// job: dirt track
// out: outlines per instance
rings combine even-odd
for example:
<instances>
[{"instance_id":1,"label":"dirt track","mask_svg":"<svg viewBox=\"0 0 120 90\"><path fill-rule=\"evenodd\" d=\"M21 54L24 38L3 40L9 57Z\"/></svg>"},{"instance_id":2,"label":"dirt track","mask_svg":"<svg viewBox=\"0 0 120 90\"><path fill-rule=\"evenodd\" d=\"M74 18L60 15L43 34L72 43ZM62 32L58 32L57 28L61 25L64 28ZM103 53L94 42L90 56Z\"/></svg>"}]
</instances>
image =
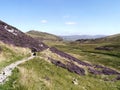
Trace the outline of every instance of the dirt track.
<instances>
[{"instance_id":1,"label":"dirt track","mask_svg":"<svg viewBox=\"0 0 120 90\"><path fill-rule=\"evenodd\" d=\"M36 56L31 56L25 59L20 60L9 65L2 69L0 73L0 84L3 84L6 80L7 82L8 77L11 76L12 72L13 69L14 71L14 68L18 66L20 64L30 60Z\"/></svg>"}]
</instances>

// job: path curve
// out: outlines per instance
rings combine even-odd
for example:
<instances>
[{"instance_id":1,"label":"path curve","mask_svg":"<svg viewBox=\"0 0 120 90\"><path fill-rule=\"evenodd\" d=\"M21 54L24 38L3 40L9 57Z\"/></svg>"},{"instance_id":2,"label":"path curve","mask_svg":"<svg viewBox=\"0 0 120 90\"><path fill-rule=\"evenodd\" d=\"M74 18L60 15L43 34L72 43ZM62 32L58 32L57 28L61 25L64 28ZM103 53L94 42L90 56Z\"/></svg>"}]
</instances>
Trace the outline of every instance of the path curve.
<instances>
[{"instance_id":1,"label":"path curve","mask_svg":"<svg viewBox=\"0 0 120 90\"><path fill-rule=\"evenodd\" d=\"M7 66L1 70L0 75L0 84L4 84L5 81L7 81L8 77L12 75L12 70L14 70L14 68L18 66L20 64L30 60L34 58L36 56L32 56L28 57L28 58L17 61Z\"/></svg>"}]
</instances>

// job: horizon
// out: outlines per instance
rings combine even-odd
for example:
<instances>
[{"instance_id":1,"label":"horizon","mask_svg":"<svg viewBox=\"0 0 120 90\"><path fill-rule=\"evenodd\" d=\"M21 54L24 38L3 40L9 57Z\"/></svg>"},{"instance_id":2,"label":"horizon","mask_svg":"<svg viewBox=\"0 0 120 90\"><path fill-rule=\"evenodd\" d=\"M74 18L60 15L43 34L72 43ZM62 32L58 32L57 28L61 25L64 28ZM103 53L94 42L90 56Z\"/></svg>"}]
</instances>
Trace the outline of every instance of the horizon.
<instances>
[{"instance_id":1,"label":"horizon","mask_svg":"<svg viewBox=\"0 0 120 90\"><path fill-rule=\"evenodd\" d=\"M36 30L38 31L45 32L57 35L63 35L61 36L67 35L65 36L74 35L110 35L119 34L120 32L120 17L119 19L120 14L119 9L120 11L120 1L118 0L99 0L101 1L95 0L49 0L19 0L21 1L16 0L12 0L11 2L8 0L2 0L0 4L0 12L1 10L0 20L1 20L25 32L32 30Z\"/></svg>"}]
</instances>

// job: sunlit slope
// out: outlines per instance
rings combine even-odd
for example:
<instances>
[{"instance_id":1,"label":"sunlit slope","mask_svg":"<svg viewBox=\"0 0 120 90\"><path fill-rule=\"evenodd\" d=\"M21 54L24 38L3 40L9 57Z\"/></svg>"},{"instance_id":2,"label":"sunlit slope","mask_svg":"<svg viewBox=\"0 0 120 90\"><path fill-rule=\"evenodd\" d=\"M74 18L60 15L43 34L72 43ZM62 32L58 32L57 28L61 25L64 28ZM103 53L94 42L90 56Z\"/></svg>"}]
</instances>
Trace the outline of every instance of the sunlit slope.
<instances>
[{"instance_id":1,"label":"sunlit slope","mask_svg":"<svg viewBox=\"0 0 120 90\"><path fill-rule=\"evenodd\" d=\"M115 43L113 42L120 43L120 34L116 34L114 35L109 36L105 38L103 38L104 43L105 42L108 42Z\"/></svg>"},{"instance_id":2,"label":"sunlit slope","mask_svg":"<svg viewBox=\"0 0 120 90\"><path fill-rule=\"evenodd\" d=\"M81 76L74 73L69 72L68 70L64 69L44 60L39 57L36 58L30 61L19 66L14 72L11 78L12 82L16 82L11 84L11 85L15 87L10 87L14 90L119 90L120 88L120 81L114 82L101 80L99 76L90 76L92 75ZM77 83L76 85L73 83L74 79L77 79ZM102 78L103 78L107 77L103 75ZM3 89L6 89L5 84ZM10 82L7 82L7 84L10 84ZM8 88L9 90L9 87Z\"/></svg>"},{"instance_id":3,"label":"sunlit slope","mask_svg":"<svg viewBox=\"0 0 120 90\"><path fill-rule=\"evenodd\" d=\"M16 46L5 44L2 42L0 42L0 70L7 65L9 65L9 64L14 62L18 60L22 60L20 59L30 56L30 50L27 48L16 47Z\"/></svg>"},{"instance_id":4,"label":"sunlit slope","mask_svg":"<svg viewBox=\"0 0 120 90\"><path fill-rule=\"evenodd\" d=\"M108 44L119 43L120 45L120 34L114 34L116 35L111 35L103 38L95 39L80 39L76 40L76 42L81 43L110 43Z\"/></svg>"},{"instance_id":5,"label":"sunlit slope","mask_svg":"<svg viewBox=\"0 0 120 90\"><path fill-rule=\"evenodd\" d=\"M43 32L32 30L30 31L28 31L27 34L33 37L38 38L41 40L47 40L54 41L58 41L62 40L60 37L49 33Z\"/></svg>"}]
</instances>

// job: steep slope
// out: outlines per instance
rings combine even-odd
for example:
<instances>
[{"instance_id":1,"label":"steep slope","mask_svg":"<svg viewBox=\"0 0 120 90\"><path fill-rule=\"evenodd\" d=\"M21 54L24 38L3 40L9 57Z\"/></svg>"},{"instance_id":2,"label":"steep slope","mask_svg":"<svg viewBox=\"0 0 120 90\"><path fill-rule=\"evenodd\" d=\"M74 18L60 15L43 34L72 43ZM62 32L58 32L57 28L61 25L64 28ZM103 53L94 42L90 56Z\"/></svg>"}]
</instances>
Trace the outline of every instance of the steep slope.
<instances>
[{"instance_id":1,"label":"steep slope","mask_svg":"<svg viewBox=\"0 0 120 90\"><path fill-rule=\"evenodd\" d=\"M55 35L49 33L43 32L32 30L30 31L28 31L27 34L35 38L39 38L40 40L44 40L57 41L61 41L63 39Z\"/></svg>"},{"instance_id":2,"label":"steep slope","mask_svg":"<svg viewBox=\"0 0 120 90\"><path fill-rule=\"evenodd\" d=\"M116 43L120 42L120 34L116 34L114 35L108 36L104 38L98 39L99 41L103 42L107 42ZM96 38L96 40L97 40L97 39Z\"/></svg>"},{"instance_id":3,"label":"steep slope","mask_svg":"<svg viewBox=\"0 0 120 90\"><path fill-rule=\"evenodd\" d=\"M30 49L26 48L17 47L15 46L6 44L2 42L0 42L0 72L2 68L12 63L25 57L30 56Z\"/></svg>"},{"instance_id":4,"label":"steep slope","mask_svg":"<svg viewBox=\"0 0 120 90\"><path fill-rule=\"evenodd\" d=\"M47 45L46 45L39 40L37 40L25 34L16 28L10 25L9 25L2 21L0 21L0 41L4 41L2 42L9 44L14 44L12 45L23 47L34 48L38 49L36 50L39 51L43 50L47 48Z\"/></svg>"}]
</instances>

